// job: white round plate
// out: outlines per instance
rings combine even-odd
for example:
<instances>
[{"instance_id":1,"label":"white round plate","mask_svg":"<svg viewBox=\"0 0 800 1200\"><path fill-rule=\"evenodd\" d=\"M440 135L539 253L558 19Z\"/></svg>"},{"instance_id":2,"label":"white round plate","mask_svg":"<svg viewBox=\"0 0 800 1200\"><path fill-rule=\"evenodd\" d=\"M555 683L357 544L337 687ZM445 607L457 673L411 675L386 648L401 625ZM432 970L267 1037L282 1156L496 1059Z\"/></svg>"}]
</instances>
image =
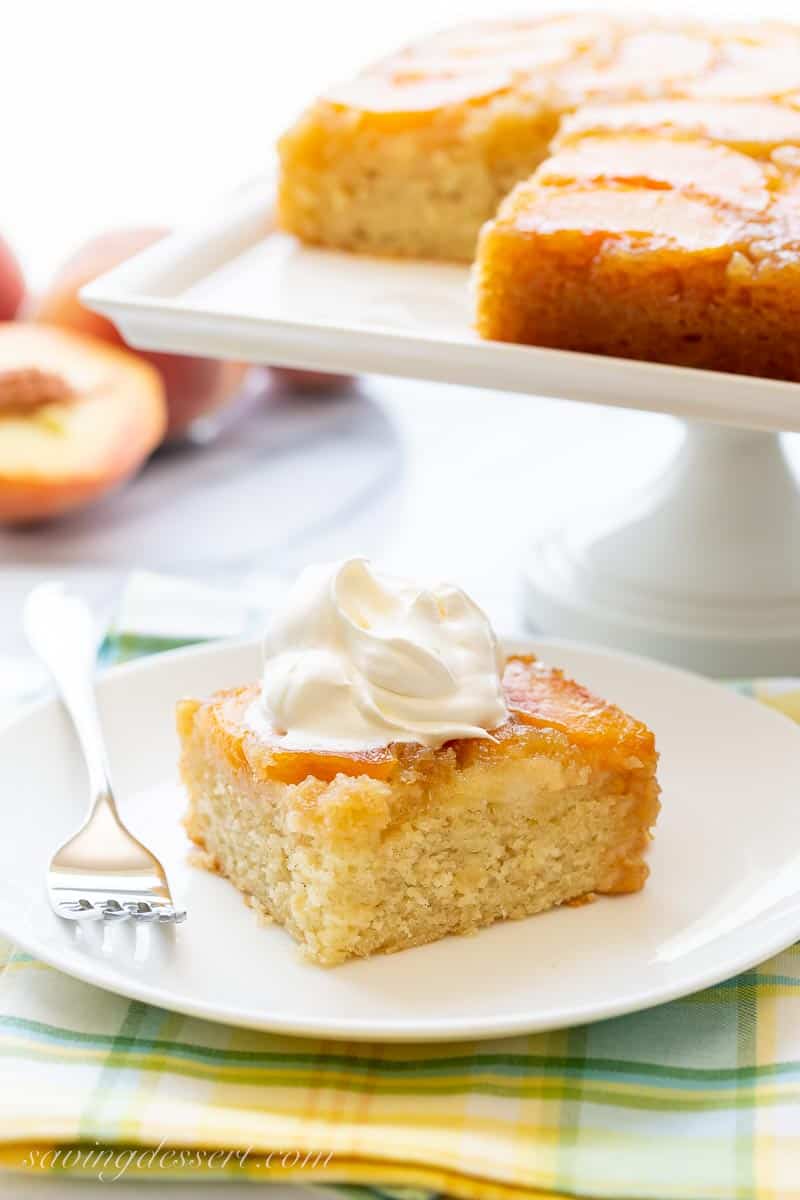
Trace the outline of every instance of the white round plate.
<instances>
[{"instance_id":1,"label":"white round plate","mask_svg":"<svg viewBox=\"0 0 800 1200\"><path fill-rule=\"evenodd\" d=\"M176 929L77 927L52 915L44 890L45 866L54 847L76 828L84 813L87 783L67 717L56 700L43 703L0 732L0 791L6 808L0 855L0 930L26 950L75 977L136 999L209 1019L272 1031L346 1039L452 1039L496 1036L565 1026L633 1011L684 995L733 975L778 951L800 936L800 832L796 802L800 728L773 711L696 676L643 659L564 643L514 639L513 648L532 650L651 724L660 747L663 806L650 856L651 878L641 893L498 925L474 935L325 970L303 962L287 934L277 927L263 927L229 882L189 865L181 818L184 802L176 776L175 700L255 678L260 664L257 644L221 644L169 653L110 671L97 686L120 808L131 829L163 859L177 901L188 908L189 919Z\"/></svg>"}]
</instances>

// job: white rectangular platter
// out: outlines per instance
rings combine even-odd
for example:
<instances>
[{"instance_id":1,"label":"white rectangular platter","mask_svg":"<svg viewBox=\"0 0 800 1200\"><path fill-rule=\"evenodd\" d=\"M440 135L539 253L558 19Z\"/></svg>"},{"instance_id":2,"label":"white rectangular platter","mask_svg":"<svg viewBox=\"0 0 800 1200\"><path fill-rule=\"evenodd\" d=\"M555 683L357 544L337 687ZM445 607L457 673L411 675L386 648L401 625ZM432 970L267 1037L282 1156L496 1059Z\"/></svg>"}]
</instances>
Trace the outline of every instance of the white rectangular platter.
<instances>
[{"instance_id":1,"label":"white rectangular platter","mask_svg":"<svg viewBox=\"0 0 800 1200\"><path fill-rule=\"evenodd\" d=\"M780 431L800 431L800 386L792 383L562 351L483 341L473 332L468 268L455 265L363 257L306 247L273 228L274 179L268 178L251 183L197 228L176 233L89 285L82 293L84 303L114 320L131 346L338 372L394 375L661 412L747 428Z\"/></svg>"}]
</instances>

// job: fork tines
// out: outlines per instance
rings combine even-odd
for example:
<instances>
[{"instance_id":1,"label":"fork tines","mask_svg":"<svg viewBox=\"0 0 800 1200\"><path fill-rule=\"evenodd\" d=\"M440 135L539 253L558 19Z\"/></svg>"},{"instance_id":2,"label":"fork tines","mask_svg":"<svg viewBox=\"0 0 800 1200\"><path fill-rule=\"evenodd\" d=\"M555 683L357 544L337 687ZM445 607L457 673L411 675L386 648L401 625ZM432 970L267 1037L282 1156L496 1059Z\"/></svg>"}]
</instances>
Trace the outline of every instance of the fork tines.
<instances>
[{"instance_id":1,"label":"fork tines","mask_svg":"<svg viewBox=\"0 0 800 1200\"><path fill-rule=\"evenodd\" d=\"M147 901L130 901L122 903L114 899L91 901L83 898L75 900L64 900L57 903L60 913L73 919L120 921L129 919L139 922L180 923L186 919L186 910L178 910L168 904L157 904Z\"/></svg>"}]
</instances>

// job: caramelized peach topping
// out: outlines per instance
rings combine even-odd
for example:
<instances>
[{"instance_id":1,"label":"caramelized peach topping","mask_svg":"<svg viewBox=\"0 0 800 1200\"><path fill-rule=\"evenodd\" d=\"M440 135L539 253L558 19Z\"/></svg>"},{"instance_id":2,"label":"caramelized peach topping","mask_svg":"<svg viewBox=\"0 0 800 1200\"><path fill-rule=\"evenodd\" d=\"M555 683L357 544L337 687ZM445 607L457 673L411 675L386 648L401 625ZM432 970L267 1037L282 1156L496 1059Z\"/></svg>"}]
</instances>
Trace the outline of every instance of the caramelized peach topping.
<instances>
[{"instance_id":1,"label":"caramelized peach topping","mask_svg":"<svg viewBox=\"0 0 800 1200\"><path fill-rule=\"evenodd\" d=\"M531 655L513 655L506 661L503 684L510 719L495 732L498 745L504 745L534 728L553 731L573 745L596 750L607 756L609 763L630 766L632 758L653 756L653 736L646 726L565 676L562 671L541 664ZM430 757L432 752L423 747L401 743L358 751L282 748L278 739L266 739L247 725L246 711L258 698L258 687L253 685L220 695L206 705L185 701L179 708L179 728L199 717L215 738L219 739L229 763L236 769L288 784L298 784L309 776L328 783L341 774L388 780L398 771L411 766L418 756ZM476 753L493 752L494 742L469 739L452 744L462 765L473 760Z\"/></svg>"}]
</instances>

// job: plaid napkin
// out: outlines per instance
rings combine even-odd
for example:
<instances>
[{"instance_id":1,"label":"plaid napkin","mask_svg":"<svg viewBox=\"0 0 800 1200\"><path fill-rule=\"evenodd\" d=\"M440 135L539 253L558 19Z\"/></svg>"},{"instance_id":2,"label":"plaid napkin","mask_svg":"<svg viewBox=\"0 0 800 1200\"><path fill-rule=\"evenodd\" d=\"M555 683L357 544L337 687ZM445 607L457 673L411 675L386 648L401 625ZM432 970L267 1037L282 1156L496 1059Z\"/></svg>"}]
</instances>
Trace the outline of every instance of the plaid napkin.
<instances>
[{"instance_id":1,"label":"plaid napkin","mask_svg":"<svg viewBox=\"0 0 800 1200\"><path fill-rule=\"evenodd\" d=\"M296 1039L219 1026L132 1002L79 983L8 947L0 961L0 1165L36 1174L56 1172L110 1180L152 1177L324 1184L361 1195L423 1200L442 1192L477 1200L578 1196L670 1200L788 1200L800 1197L800 947L794 947L756 969L702 993L649 1011L584 1027L513 1039L440 1045L381 1045ZM161 584L152 578L137 581L128 597L124 628L108 639L103 656L108 662L186 640L152 622ZM800 680L744 685L752 694L800 721ZM217 634L248 623L240 608L222 603L210 625ZM193 636L201 636L195 604Z\"/></svg>"}]
</instances>

